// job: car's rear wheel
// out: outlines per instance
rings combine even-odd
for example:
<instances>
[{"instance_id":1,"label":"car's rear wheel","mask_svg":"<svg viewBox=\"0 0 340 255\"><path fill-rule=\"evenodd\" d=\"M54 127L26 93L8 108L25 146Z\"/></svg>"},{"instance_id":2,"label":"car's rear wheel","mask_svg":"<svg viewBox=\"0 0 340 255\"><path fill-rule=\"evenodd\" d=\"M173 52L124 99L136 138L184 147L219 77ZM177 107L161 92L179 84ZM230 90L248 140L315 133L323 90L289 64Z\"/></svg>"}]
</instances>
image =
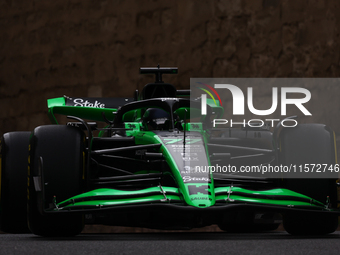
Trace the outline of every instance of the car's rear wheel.
<instances>
[{"instance_id":1,"label":"car's rear wheel","mask_svg":"<svg viewBox=\"0 0 340 255\"><path fill-rule=\"evenodd\" d=\"M321 124L301 124L293 128L287 128L283 129L280 135L280 163L284 165L294 165L298 166L308 164L326 164L333 167L336 162L336 154L334 134L330 128ZM313 234L326 234L334 232L338 225L338 217L332 214L300 213L291 212L283 215L283 224L285 229L288 233L296 235ZM313 173L305 173L306 177L298 179L283 179L283 187L308 196L325 204L328 197L330 207L336 208L337 204L337 196L336 179L328 178L309 178Z\"/></svg>"},{"instance_id":2,"label":"car's rear wheel","mask_svg":"<svg viewBox=\"0 0 340 255\"><path fill-rule=\"evenodd\" d=\"M49 125L37 127L33 133L30 142L29 164L28 179L29 177L28 190L28 221L30 230L36 235L47 236L71 236L79 234L84 226L82 214L71 214L63 212L46 212L44 209L54 207L54 198L57 203L76 195L82 192L82 186L85 178L84 167L85 162L84 143L84 134L80 129L68 126Z\"/></svg>"},{"instance_id":3,"label":"car's rear wheel","mask_svg":"<svg viewBox=\"0 0 340 255\"><path fill-rule=\"evenodd\" d=\"M27 224L26 202L27 196L27 166L28 148L30 132L10 132L3 135L1 139L0 170L0 229L5 232L10 233L25 233L29 232Z\"/></svg>"}]
</instances>

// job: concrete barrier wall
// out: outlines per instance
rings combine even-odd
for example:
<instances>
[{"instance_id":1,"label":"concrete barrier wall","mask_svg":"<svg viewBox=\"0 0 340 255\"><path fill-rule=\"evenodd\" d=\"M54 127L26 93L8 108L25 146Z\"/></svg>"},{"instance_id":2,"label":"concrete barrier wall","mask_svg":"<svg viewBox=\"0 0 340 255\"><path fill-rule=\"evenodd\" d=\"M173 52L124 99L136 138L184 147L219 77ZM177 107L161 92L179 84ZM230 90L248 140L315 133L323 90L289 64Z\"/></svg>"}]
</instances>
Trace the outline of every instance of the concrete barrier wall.
<instances>
[{"instance_id":1,"label":"concrete barrier wall","mask_svg":"<svg viewBox=\"0 0 340 255\"><path fill-rule=\"evenodd\" d=\"M15 130L32 130L35 126L48 123L46 102L48 98L63 96L103 96L108 97L131 96L135 89L140 88L154 77L141 76L138 72L139 66L179 66L178 76L164 76L165 80L174 84L179 88L189 88L189 77L339 77L339 18L340 4L338 0L319 1L315 0L257 0L193 1L118 0L112 1L103 0L91 1L87 0L27 1L8 0L0 2L0 133ZM331 112L333 128L340 134L340 125L336 115L340 107L334 91L329 91L330 98L326 97L320 111Z\"/></svg>"}]
</instances>

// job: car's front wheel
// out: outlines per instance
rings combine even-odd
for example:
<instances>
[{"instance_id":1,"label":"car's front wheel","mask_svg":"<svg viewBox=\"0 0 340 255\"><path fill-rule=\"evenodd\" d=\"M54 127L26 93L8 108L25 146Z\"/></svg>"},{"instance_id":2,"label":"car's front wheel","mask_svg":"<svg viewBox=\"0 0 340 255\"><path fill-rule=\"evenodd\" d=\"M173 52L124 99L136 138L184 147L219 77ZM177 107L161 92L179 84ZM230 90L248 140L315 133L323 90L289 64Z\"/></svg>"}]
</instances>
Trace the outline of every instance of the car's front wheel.
<instances>
[{"instance_id":1,"label":"car's front wheel","mask_svg":"<svg viewBox=\"0 0 340 255\"><path fill-rule=\"evenodd\" d=\"M67 212L52 212L47 213L44 209L55 208L55 204L78 194L82 192L82 186L85 178L84 167L85 162L84 143L84 135L82 131L75 127L54 125L38 126L34 131L30 140L28 181L28 224L30 229L34 234L44 236L71 236L79 234L84 226L82 214L70 214Z\"/></svg>"},{"instance_id":2,"label":"car's front wheel","mask_svg":"<svg viewBox=\"0 0 340 255\"><path fill-rule=\"evenodd\" d=\"M321 124L301 124L293 128L287 128L283 129L280 135L280 150L279 155L280 163L284 165L303 166L307 163L307 167L317 164L325 165L334 167L336 163L336 151L334 133L329 127ZM315 178L317 174L321 177L323 173L311 173L311 171L304 173L303 178L291 178L282 180L284 187L307 196L324 204L328 203L329 207L337 208L337 195L336 178ZM333 214L305 213L288 212L283 215L283 224L285 229L288 233L296 235L315 234L326 234L334 232L337 228L338 224L338 216Z\"/></svg>"}]
</instances>

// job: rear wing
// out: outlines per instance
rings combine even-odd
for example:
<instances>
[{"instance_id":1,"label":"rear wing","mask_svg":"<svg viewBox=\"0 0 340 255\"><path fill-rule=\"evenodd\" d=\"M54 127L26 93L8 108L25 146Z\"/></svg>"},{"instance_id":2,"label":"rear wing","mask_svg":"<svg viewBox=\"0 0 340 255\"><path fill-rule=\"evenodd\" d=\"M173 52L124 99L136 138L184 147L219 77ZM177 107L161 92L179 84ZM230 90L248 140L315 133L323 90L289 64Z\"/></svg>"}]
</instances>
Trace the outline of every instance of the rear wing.
<instances>
[{"instance_id":1,"label":"rear wing","mask_svg":"<svg viewBox=\"0 0 340 255\"><path fill-rule=\"evenodd\" d=\"M77 97L72 98L65 96L63 97L55 98L47 100L48 108L48 116L50 120L53 124L58 124L55 116L56 114L67 115L75 116L83 119L87 119L97 121L106 121L103 117L103 113L108 120L113 120L114 116L113 112L116 112L119 107L131 102L134 101L134 98L99 98Z\"/></svg>"}]
</instances>

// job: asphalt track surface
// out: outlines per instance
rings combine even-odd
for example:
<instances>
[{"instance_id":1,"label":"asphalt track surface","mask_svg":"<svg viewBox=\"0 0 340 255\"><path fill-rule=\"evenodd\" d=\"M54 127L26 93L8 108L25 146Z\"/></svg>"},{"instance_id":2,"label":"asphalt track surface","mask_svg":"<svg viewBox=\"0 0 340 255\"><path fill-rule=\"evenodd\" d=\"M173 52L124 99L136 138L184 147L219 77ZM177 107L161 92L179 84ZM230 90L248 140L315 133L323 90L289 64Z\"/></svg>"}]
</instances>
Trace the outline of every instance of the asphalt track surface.
<instances>
[{"instance_id":1,"label":"asphalt track surface","mask_svg":"<svg viewBox=\"0 0 340 255\"><path fill-rule=\"evenodd\" d=\"M0 254L46 254L50 255L55 254L64 254L81 255L92 254L194 254L216 255L221 254L287 254L291 255L296 254L340 254L340 230L330 235L309 237L304 236L298 237L293 237L282 231L283 232L276 232L256 234L244 234L212 233L164 233L98 234L84 234L71 238L44 238L28 234L12 235L14 234L0 234Z\"/></svg>"}]
</instances>

